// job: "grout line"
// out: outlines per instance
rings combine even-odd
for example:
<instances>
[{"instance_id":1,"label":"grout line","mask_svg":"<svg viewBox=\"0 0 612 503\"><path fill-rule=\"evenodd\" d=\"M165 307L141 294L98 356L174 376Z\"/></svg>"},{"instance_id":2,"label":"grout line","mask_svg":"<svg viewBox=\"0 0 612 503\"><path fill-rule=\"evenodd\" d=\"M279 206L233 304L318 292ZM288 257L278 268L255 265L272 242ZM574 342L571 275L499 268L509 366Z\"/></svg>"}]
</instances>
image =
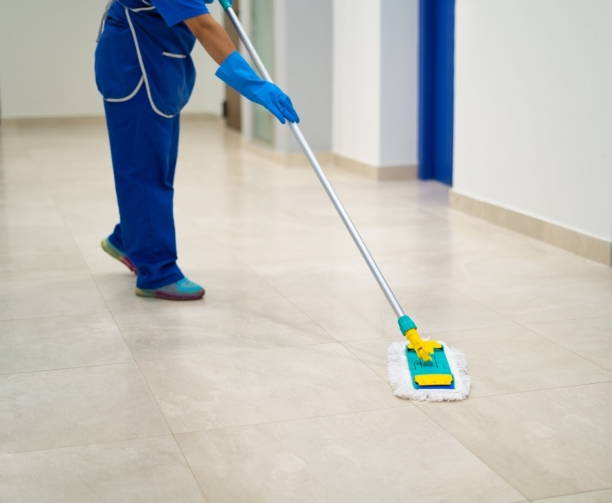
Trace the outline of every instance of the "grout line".
<instances>
[{"instance_id":1,"label":"grout line","mask_svg":"<svg viewBox=\"0 0 612 503\"><path fill-rule=\"evenodd\" d=\"M332 339L329 343L335 343L339 344L354 358L362 365L369 370L374 377L379 381L386 382L386 380L381 378L373 369L362 360L343 342L335 338L332 333L327 328L311 317L311 315L284 294L266 278L260 275L248 265L249 270L257 277L259 278L280 296L284 299L296 309L307 317L311 321L313 325L319 328L328 336Z\"/></svg>"},{"instance_id":2,"label":"grout line","mask_svg":"<svg viewBox=\"0 0 612 503\"><path fill-rule=\"evenodd\" d=\"M187 459L181 446L176 437L167 417L164 413L160 402L155 394L138 361L133 354L128 344L128 348L144 384L152 401L156 405L159 414L167 428L169 434L172 438L184 461L192 476L194 481L200 492L205 502L209 500L203 488L200 484L194 472L192 467ZM122 336L123 338L123 333L117 322L115 321Z\"/></svg>"},{"instance_id":3,"label":"grout line","mask_svg":"<svg viewBox=\"0 0 612 503\"><path fill-rule=\"evenodd\" d=\"M138 372L151 400L157 407L160 417L166 425L167 433L163 435L127 438L115 440L107 443L77 444L69 446L63 446L57 448L69 448L84 447L94 445L103 445L146 438L151 438L172 437L187 466L194 477L194 481L199 489L205 501L208 500L200 487L174 435L160 406L151 389L149 384L136 360L130 347L126 340L120 327L105 297L102 292L98 283L85 256L83 251L79 246L72 231L68 227L61 212L59 212L60 217L64 225L68 231L74 244L85 264L88 274L89 279L91 279L98 293L107 313L111 318L123 341L127 350L131 356L131 360ZM73 368L84 368L101 367L115 365L126 365L130 362L80 367L70 367ZM41 372L51 372L66 369L54 369ZM37 452L36 450L18 452ZM40 373L41 371L26 373ZM65 316L70 315L58 315L58 317ZM83 313L78 314L83 316Z\"/></svg>"},{"instance_id":4,"label":"grout line","mask_svg":"<svg viewBox=\"0 0 612 503\"><path fill-rule=\"evenodd\" d=\"M150 439L165 438L169 438L172 436L168 433L165 434L140 436L121 439L117 439L105 441L100 441L81 444L68 444L59 446L40 449L34 449L16 450L1 452L0 450L0 457L10 455L16 455L43 452L49 452L66 449L85 448L89 447L104 446L122 443L125 442L130 442Z\"/></svg>"},{"instance_id":5,"label":"grout line","mask_svg":"<svg viewBox=\"0 0 612 503\"><path fill-rule=\"evenodd\" d=\"M493 307L489 306L480 300L473 297L452 287L449 287L455 292L468 298L473 302L486 309L493 312L503 318L505 323L509 323L521 328L524 331L528 332L534 336L540 337L546 339L557 347L574 355L582 360L590 363L607 373L612 377L610 370L602 366L596 362L560 344L550 337L543 334L519 321L512 318L506 313L504 313ZM594 316L573 318L565 320L560 320L569 322L574 321L599 319L607 317L606 315L600 316ZM452 332L453 328L445 331L446 332ZM598 382L608 382L607 380ZM461 330L469 330L467 329L458 329ZM551 322L543 322L547 323Z\"/></svg>"},{"instance_id":6,"label":"grout line","mask_svg":"<svg viewBox=\"0 0 612 503\"><path fill-rule=\"evenodd\" d=\"M92 273L93 280L100 294L104 300L106 306L128 350L146 388L150 398L157 408L159 414L167 428L169 436L171 436L185 464L192 476L195 484L203 498L204 502L210 501L205 491L195 474L191 465L185 455L181 445L178 441L168 419L164 413L161 405L151 386L151 385L141 367L140 362L133 353L132 349L125 338L122 327L115 317L113 312L102 293L96 280Z\"/></svg>"},{"instance_id":7,"label":"grout line","mask_svg":"<svg viewBox=\"0 0 612 503\"><path fill-rule=\"evenodd\" d=\"M32 370L13 372L0 372L0 377L17 376L23 375L40 374L46 373L59 372L69 370L89 369L106 367L113 366L127 366L133 362L127 361L120 361L118 362L112 362L88 365L82 365L66 367Z\"/></svg>"},{"instance_id":8,"label":"grout line","mask_svg":"<svg viewBox=\"0 0 612 503\"><path fill-rule=\"evenodd\" d=\"M156 406L160 417L166 426L169 436L171 436L177 448L180 453L185 464L192 476L195 484L203 498L204 502L209 501L206 495L184 453L180 444L177 440L175 435L166 416L163 411L160 403L152 389L149 382L125 337L122 329L100 289L98 284L90 270L94 282L99 293L102 297L107 308L130 354L138 372L147 391L150 399Z\"/></svg>"},{"instance_id":9,"label":"grout line","mask_svg":"<svg viewBox=\"0 0 612 503\"><path fill-rule=\"evenodd\" d=\"M544 502L548 500L567 497L568 496L574 496L586 494L586 495L595 493L600 492L608 491L612 490L612 486L604 487L603 488L593 489L582 491L572 493L568 493L550 496L547 496L533 501Z\"/></svg>"},{"instance_id":10,"label":"grout line","mask_svg":"<svg viewBox=\"0 0 612 503\"><path fill-rule=\"evenodd\" d=\"M386 412L404 410L416 410L415 404L410 404L408 400L404 400L397 398L397 402L404 402L402 404L386 407L338 412L330 414L324 414L282 419L277 419L268 421L244 423L245 424L230 424L222 426L217 426L210 428L186 431L176 432L176 435L205 434L220 431L253 427L292 423L345 416L349 416L359 414L365 414L377 412Z\"/></svg>"},{"instance_id":11,"label":"grout line","mask_svg":"<svg viewBox=\"0 0 612 503\"><path fill-rule=\"evenodd\" d=\"M356 354L351 347L346 344L342 344L343 347L355 358L363 365L369 369L379 380L383 382L388 383L388 379L383 378L371 367ZM391 389L389 389L390 394L391 393Z\"/></svg>"},{"instance_id":12,"label":"grout line","mask_svg":"<svg viewBox=\"0 0 612 503\"><path fill-rule=\"evenodd\" d=\"M206 491L204 487L200 482L194 471L194 470L186 456L182 447L181 443L177 440L175 432L171 432L174 441L192 476L195 483L203 497L205 502L212 501L207 495Z\"/></svg>"},{"instance_id":13,"label":"grout line","mask_svg":"<svg viewBox=\"0 0 612 503\"><path fill-rule=\"evenodd\" d=\"M69 314L55 314L51 315L29 316L22 317L0 318L0 324L5 323L24 321L31 320L39 320L50 319L50 320L62 318L68 318L83 317L97 315L104 313L109 314L108 309L105 304L104 310L90 311L86 311L77 313ZM4 336L5 334L0 334L0 338ZM93 278L89 278L93 280L94 282Z\"/></svg>"},{"instance_id":14,"label":"grout line","mask_svg":"<svg viewBox=\"0 0 612 503\"><path fill-rule=\"evenodd\" d=\"M82 249L78 245L72 233L71 233L73 241L87 266L88 270L97 290L103 301L105 306L117 329L129 353L148 394L151 401L156 406L160 417L166 426L168 434L173 439L176 446L181 455L186 467L188 468L199 491L203 498L204 502L209 501L204 491L196 477L191 466L186 458L184 453L169 423L168 419L164 413L158 400L153 391L149 382L125 337L123 331L107 301L106 297L104 296L87 260Z\"/></svg>"},{"instance_id":15,"label":"grout line","mask_svg":"<svg viewBox=\"0 0 612 503\"><path fill-rule=\"evenodd\" d=\"M608 374L609 374L612 379L612 372L597 362L581 354L574 350L562 345L551 337L539 332L535 329L529 327L520 322L516 321L515 323L526 331L530 332L535 336L543 338L549 341L560 348L573 354L579 358L592 364L599 368ZM593 319L606 318L599 316L601 317L587 318L579 318L575 320L565 320L568 321L579 321L585 319Z\"/></svg>"},{"instance_id":16,"label":"grout line","mask_svg":"<svg viewBox=\"0 0 612 503\"><path fill-rule=\"evenodd\" d=\"M547 391L568 390L579 388L587 386L595 386L610 383L612 382L612 377L608 380L594 382L570 385L560 386L556 386L540 388L529 390L492 394L483 395L474 397L470 397L470 400L478 400L510 396L516 396L525 394L543 392Z\"/></svg>"},{"instance_id":17,"label":"grout line","mask_svg":"<svg viewBox=\"0 0 612 503\"><path fill-rule=\"evenodd\" d=\"M510 487L516 490L526 501L530 501L526 494L513 484L504 476L496 470L480 456L466 445L456 436L451 432L445 428L432 417L428 414L426 410L417 405L416 407L425 417L453 439L468 452L472 454L477 459L485 466L503 480Z\"/></svg>"}]
</instances>

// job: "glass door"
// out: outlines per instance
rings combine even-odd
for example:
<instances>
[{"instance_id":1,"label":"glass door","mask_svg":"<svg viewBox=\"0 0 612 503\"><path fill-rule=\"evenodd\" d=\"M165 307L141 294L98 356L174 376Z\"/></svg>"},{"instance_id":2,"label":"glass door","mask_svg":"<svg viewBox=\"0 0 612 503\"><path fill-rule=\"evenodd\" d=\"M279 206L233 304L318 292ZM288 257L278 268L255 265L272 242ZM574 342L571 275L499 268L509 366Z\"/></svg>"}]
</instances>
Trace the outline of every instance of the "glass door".
<instances>
[{"instance_id":1,"label":"glass door","mask_svg":"<svg viewBox=\"0 0 612 503\"><path fill-rule=\"evenodd\" d=\"M252 41L261 58L271 75L274 75L274 44L273 35L274 31L273 20L273 0L251 0L251 33ZM272 145L274 141L274 129L273 116L266 110L259 105L253 104L253 137L259 140Z\"/></svg>"}]
</instances>

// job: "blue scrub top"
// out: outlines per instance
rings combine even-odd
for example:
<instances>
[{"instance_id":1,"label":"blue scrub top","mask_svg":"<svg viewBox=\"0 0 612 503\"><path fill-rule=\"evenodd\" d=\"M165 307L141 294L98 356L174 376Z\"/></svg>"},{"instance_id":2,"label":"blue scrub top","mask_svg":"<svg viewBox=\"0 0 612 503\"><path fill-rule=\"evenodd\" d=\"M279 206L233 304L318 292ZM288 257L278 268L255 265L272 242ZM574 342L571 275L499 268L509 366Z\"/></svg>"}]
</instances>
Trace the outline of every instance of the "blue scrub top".
<instances>
[{"instance_id":1,"label":"blue scrub top","mask_svg":"<svg viewBox=\"0 0 612 503\"><path fill-rule=\"evenodd\" d=\"M195 83L195 70L190 54L195 43L195 37L182 21L209 12L203 0L117 0L109 7L96 50L96 83L103 97L110 102L129 101L143 86L147 93L150 105L157 114L170 118L179 113L189 99Z\"/></svg>"}]
</instances>

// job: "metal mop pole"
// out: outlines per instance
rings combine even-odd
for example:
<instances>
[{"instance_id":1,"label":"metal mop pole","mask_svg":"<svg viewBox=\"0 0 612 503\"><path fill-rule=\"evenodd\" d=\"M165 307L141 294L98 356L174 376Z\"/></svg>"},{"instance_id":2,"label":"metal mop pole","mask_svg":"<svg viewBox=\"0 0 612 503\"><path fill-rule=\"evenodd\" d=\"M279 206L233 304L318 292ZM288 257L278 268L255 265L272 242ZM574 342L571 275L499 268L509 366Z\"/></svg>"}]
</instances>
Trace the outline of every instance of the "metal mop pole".
<instances>
[{"instance_id":1,"label":"metal mop pole","mask_svg":"<svg viewBox=\"0 0 612 503\"><path fill-rule=\"evenodd\" d=\"M388 283L367 247L320 165L307 141L296 123L288 123L291 130L330 199L375 278L398 318L402 318L406 315ZM229 17L261 76L267 81L272 82L271 77L250 40L231 5L231 1L225 0L219 0Z\"/></svg>"}]
</instances>

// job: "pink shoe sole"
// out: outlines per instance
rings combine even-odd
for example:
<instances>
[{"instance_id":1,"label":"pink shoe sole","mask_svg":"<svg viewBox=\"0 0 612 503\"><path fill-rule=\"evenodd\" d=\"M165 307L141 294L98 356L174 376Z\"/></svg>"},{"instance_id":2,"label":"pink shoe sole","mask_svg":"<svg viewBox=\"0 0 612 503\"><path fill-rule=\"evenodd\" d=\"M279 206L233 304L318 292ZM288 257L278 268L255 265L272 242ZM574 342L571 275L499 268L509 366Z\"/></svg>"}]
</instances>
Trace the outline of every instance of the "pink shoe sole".
<instances>
[{"instance_id":1,"label":"pink shoe sole","mask_svg":"<svg viewBox=\"0 0 612 503\"><path fill-rule=\"evenodd\" d=\"M159 299L175 301L181 301L198 300L202 298L205 294L205 289L196 294L188 295L176 295L168 294L164 292L157 290L145 290L137 288L135 290L136 295L143 297L155 298Z\"/></svg>"},{"instance_id":2,"label":"pink shoe sole","mask_svg":"<svg viewBox=\"0 0 612 503\"><path fill-rule=\"evenodd\" d=\"M137 274L137 268L133 262L126 255L122 253L117 249L109 243L108 239L104 239L101 243L101 247L106 253L126 266L129 270L135 274Z\"/></svg>"},{"instance_id":3,"label":"pink shoe sole","mask_svg":"<svg viewBox=\"0 0 612 503\"><path fill-rule=\"evenodd\" d=\"M124 256L124 257L117 259L126 266L132 273L137 274L137 269L136 267L127 256Z\"/></svg>"}]
</instances>

